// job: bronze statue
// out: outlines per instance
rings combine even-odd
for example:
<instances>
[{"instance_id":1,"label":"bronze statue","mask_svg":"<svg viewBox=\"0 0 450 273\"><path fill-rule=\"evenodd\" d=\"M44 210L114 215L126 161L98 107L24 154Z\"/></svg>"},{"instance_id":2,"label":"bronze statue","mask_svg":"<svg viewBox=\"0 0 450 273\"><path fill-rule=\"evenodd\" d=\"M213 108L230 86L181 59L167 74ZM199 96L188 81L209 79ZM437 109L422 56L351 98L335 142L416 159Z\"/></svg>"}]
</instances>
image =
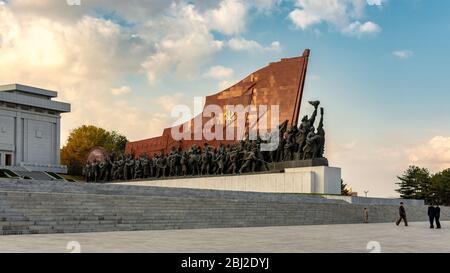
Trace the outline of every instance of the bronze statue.
<instances>
[{"instance_id":1,"label":"bronze statue","mask_svg":"<svg viewBox=\"0 0 450 273\"><path fill-rule=\"evenodd\" d=\"M321 117L316 131L314 125L318 112L320 101L311 101L310 104L314 107L314 111L310 118L305 116L298 127L293 125L288 131L288 121L283 122L276 132L272 132L264 141L258 135L257 140L243 140L238 143L225 145L221 144L216 148L211 147L206 143L202 149L195 144L190 149L183 151L179 148L174 147L168 155L161 152L150 157L145 153L136 158L134 154L111 155L101 162L94 160L83 167L83 174L87 182L98 182L139 179L156 179L168 176L175 177L181 176L220 175L239 174L270 171L269 164L274 164L278 162L297 160L309 160L319 158L323 158L325 142L324 117L324 109L320 108ZM271 143L278 138L278 147L273 151L261 151L261 144Z\"/></svg>"},{"instance_id":2,"label":"bronze statue","mask_svg":"<svg viewBox=\"0 0 450 273\"><path fill-rule=\"evenodd\" d=\"M310 132L310 128L315 125L314 124L317 116L317 111L320 104L320 102L318 101L313 101L308 103L314 106L314 111L310 119L308 116L303 117L301 124L300 124L297 136L298 152L298 158L305 158L304 154L303 156L303 151L306 144L306 140L307 136Z\"/></svg>"}]
</instances>

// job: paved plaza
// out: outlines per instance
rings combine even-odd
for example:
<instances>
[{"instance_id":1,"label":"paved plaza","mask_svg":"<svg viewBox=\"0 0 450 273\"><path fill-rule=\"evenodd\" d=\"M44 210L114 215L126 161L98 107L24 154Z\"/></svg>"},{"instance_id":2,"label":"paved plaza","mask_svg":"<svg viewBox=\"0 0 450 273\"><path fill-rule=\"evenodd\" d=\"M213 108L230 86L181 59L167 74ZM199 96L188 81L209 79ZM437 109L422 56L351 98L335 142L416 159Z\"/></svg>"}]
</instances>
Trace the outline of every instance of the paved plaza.
<instances>
[{"instance_id":1,"label":"paved plaza","mask_svg":"<svg viewBox=\"0 0 450 273\"><path fill-rule=\"evenodd\" d=\"M366 224L278 227L216 229L122 232L75 234L37 235L15 236L0 236L0 252L62 252L70 252L67 248L69 242L77 241L83 253L99 252L143 252L147 253L170 252L187 252L191 253L202 252L212 253L225 252L237 253L242 252L251 252L255 253L264 252L289 253L316 252L370 252L368 248L376 251L387 252L450 252L450 222L443 222L443 230L430 230L427 223L410 223L410 227L398 226L392 223L382 224Z\"/></svg>"}]
</instances>

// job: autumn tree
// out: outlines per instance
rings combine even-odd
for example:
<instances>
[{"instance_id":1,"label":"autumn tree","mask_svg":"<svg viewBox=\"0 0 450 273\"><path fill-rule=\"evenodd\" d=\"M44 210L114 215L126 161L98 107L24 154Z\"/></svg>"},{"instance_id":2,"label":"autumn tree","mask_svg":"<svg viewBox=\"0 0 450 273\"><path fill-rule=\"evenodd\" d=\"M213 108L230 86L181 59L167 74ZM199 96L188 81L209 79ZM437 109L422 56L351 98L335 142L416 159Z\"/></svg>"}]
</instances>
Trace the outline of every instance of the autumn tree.
<instances>
[{"instance_id":1,"label":"autumn tree","mask_svg":"<svg viewBox=\"0 0 450 273\"><path fill-rule=\"evenodd\" d=\"M71 131L66 145L61 149L61 160L62 164L67 165L69 174L80 175L87 156L91 149L98 147L102 147L111 153L120 153L124 152L126 144L128 141L126 137L114 131L107 131L104 129L93 126L84 125Z\"/></svg>"},{"instance_id":2,"label":"autumn tree","mask_svg":"<svg viewBox=\"0 0 450 273\"><path fill-rule=\"evenodd\" d=\"M350 196L351 194L352 193L350 189L348 189L348 185L344 183L344 181L345 180L341 179L341 195L346 196Z\"/></svg>"}]
</instances>

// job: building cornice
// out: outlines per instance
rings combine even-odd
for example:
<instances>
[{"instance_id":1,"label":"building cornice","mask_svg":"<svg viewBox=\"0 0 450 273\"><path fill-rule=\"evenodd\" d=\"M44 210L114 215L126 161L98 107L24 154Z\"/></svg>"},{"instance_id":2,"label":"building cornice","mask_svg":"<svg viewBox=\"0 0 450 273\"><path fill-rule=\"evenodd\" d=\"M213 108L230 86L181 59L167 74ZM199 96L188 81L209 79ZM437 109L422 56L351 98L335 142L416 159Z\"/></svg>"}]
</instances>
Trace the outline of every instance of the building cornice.
<instances>
[{"instance_id":1,"label":"building cornice","mask_svg":"<svg viewBox=\"0 0 450 273\"><path fill-rule=\"evenodd\" d=\"M28 96L15 93L4 92L0 92L0 101L22 105L40 108L43 109L55 111L61 113L67 113L71 111L71 104L66 103L33 97Z\"/></svg>"},{"instance_id":2,"label":"building cornice","mask_svg":"<svg viewBox=\"0 0 450 273\"><path fill-rule=\"evenodd\" d=\"M1 85L0 88L0 92L4 91L8 92L12 92L17 91L32 94L41 96L49 98L56 98L57 96L57 92L40 88L33 87L19 84L10 84L8 85Z\"/></svg>"}]
</instances>

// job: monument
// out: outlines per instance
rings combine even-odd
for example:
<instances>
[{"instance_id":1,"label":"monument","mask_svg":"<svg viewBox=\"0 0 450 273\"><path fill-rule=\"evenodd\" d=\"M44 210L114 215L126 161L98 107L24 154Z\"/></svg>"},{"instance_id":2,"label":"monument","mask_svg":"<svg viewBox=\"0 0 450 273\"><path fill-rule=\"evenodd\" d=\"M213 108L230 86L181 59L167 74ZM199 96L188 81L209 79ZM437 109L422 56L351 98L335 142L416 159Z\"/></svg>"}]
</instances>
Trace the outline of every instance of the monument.
<instances>
[{"instance_id":1,"label":"monument","mask_svg":"<svg viewBox=\"0 0 450 273\"><path fill-rule=\"evenodd\" d=\"M325 146L324 111L320 101L308 101L313 113L309 116L304 116L299 123L299 116L310 50L305 50L303 56L281 60L255 72L233 86L217 94L207 97L203 113L185 124L164 130L163 136L141 141L128 143L124 154L118 155L112 154L101 160L95 158L87 161L84 171L87 182L129 181L134 180L149 181L146 185L245 191L281 192L340 194L341 169L328 167L328 161L324 156ZM259 112L253 122L248 111L243 115L237 111L228 110L230 105L240 105L242 110L270 105L278 107L263 107L263 112ZM259 130L262 125L263 116L278 117L276 128L272 126L263 136ZM210 123L213 132L231 131L233 138L229 139L212 138L204 133ZM215 107L220 113L216 115L205 115L209 107ZM174 137L180 132L185 138L180 139ZM239 116L244 117L241 122L237 121Z\"/></svg>"},{"instance_id":2,"label":"monument","mask_svg":"<svg viewBox=\"0 0 450 273\"><path fill-rule=\"evenodd\" d=\"M60 132L61 114L70 112L71 108L69 104L52 100L57 97L57 92L18 84L0 86L0 169L4 169L45 172L66 173L68 168L60 165Z\"/></svg>"},{"instance_id":3,"label":"monument","mask_svg":"<svg viewBox=\"0 0 450 273\"><path fill-rule=\"evenodd\" d=\"M302 56L282 59L281 61L272 63L265 67L251 74L236 84L216 94L206 97L205 108L209 105L216 105L222 108L225 115L224 119L230 118L232 119L236 118L234 113L225 110L227 105L257 106L262 105L279 105L279 121L287 121L287 127L298 124L300 110L310 53L310 49L306 49ZM206 143L211 147L218 147L222 144L234 144L244 139L246 134L250 128L240 134L233 140L224 141L222 140L208 140L204 138L195 140L193 136L202 128L196 128L192 125L196 119L201 119L202 124L206 124L209 119L200 115L188 122L190 131L186 133L192 136L189 140L184 139L180 141L174 139L171 133L174 128L166 128L163 133L162 136L128 143L126 147L126 153L139 155L145 153L149 155L162 152L167 153L171 152L172 147L188 149L193 145L202 146ZM271 117L271 107L263 115ZM182 131L185 124L177 126ZM235 126L231 124L228 126Z\"/></svg>"}]
</instances>

